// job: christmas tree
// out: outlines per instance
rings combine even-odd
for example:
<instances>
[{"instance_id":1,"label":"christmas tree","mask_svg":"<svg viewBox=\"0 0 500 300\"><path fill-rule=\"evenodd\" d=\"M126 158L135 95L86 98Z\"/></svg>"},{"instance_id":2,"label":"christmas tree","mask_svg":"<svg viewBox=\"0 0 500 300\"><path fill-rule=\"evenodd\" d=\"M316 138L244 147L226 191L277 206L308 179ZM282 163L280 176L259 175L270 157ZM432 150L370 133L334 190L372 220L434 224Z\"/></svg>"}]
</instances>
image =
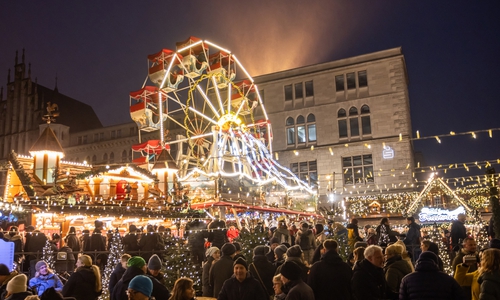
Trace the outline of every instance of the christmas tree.
<instances>
[{"instance_id":1,"label":"christmas tree","mask_svg":"<svg viewBox=\"0 0 500 300\"><path fill-rule=\"evenodd\" d=\"M55 256L54 251L52 247L51 243L48 239L43 249L42 261L43 259L47 264L50 270L51 269L55 269Z\"/></svg>"},{"instance_id":2,"label":"christmas tree","mask_svg":"<svg viewBox=\"0 0 500 300\"><path fill-rule=\"evenodd\" d=\"M263 245L267 245L268 243L267 233L258 231L254 233L250 233L249 231L241 231L235 241L240 243L242 248L241 253L245 258L248 264L252 263L253 254L253 250L256 246Z\"/></svg>"},{"instance_id":3,"label":"christmas tree","mask_svg":"<svg viewBox=\"0 0 500 300\"><path fill-rule=\"evenodd\" d=\"M453 271L450 262L449 252L447 246L447 245L438 225L434 224L432 227L432 229L429 233L430 240L438 245L439 249L439 255L440 257L443 262L444 272L448 274L452 274Z\"/></svg>"},{"instance_id":4,"label":"christmas tree","mask_svg":"<svg viewBox=\"0 0 500 300\"><path fill-rule=\"evenodd\" d=\"M118 233L117 229L113 235L111 243L109 249L109 255L107 260L107 264L104 271L102 275L102 282L103 290L101 295L98 299L103 300L109 299L109 289L108 291L109 281L112 273L117 264L121 262L121 257L124 253L121 237L119 231Z\"/></svg>"}]
</instances>

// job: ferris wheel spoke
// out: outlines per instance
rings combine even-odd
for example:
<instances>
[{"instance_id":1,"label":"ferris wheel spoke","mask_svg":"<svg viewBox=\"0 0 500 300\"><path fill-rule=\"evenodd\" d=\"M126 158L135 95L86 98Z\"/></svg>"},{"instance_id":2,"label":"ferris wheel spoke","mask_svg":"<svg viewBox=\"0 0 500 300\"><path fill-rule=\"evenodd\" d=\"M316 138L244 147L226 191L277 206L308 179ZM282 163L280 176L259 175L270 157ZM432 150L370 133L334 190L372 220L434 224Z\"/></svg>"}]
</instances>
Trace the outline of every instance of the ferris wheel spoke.
<instances>
[{"instance_id":1,"label":"ferris wheel spoke","mask_svg":"<svg viewBox=\"0 0 500 300\"><path fill-rule=\"evenodd\" d=\"M212 80L213 86L218 103L222 114L224 114L224 106L222 102L221 96L219 90L216 80L214 76L212 76Z\"/></svg>"}]
</instances>

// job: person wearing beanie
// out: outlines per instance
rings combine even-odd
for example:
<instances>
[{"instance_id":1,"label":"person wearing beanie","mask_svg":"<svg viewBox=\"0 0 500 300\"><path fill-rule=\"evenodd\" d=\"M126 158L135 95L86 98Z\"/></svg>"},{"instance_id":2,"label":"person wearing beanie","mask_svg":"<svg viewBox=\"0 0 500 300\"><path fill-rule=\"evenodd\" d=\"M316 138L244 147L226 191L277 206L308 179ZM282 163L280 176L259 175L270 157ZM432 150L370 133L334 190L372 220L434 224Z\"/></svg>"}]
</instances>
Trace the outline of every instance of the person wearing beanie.
<instances>
[{"instance_id":1,"label":"person wearing beanie","mask_svg":"<svg viewBox=\"0 0 500 300\"><path fill-rule=\"evenodd\" d=\"M129 259L127 263L127 268L121 279L117 282L110 296L110 300L117 300L126 299L127 295L126 294L127 289L132 279L139 275L145 275L151 280L153 285L152 294L153 297L158 300L166 300L170 297L170 293L168 289L159 281L154 277L147 274L147 266L146 262L142 257L138 256L134 256Z\"/></svg>"},{"instance_id":2,"label":"person wearing beanie","mask_svg":"<svg viewBox=\"0 0 500 300\"><path fill-rule=\"evenodd\" d=\"M301 268L301 272L299 273L301 277L304 282L307 282L308 278L309 268L305 263L303 259L303 253L299 245L295 245L287 249L285 262L289 261L293 261L294 262ZM281 272L281 271L283 264L278 267L277 268L275 274L276 275Z\"/></svg>"},{"instance_id":3,"label":"person wearing beanie","mask_svg":"<svg viewBox=\"0 0 500 300\"><path fill-rule=\"evenodd\" d=\"M101 277L99 267L95 265L93 265L91 256L85 255L81 255L76 262L76 270L69 278L63 288L62 293L63 297L73 297L79 300L96 300L101 295L102 289Z\"/></svg>"},{"instance_id":4,"label":"person wearing beanie","mask_svg":"<svg viewBox=\"0 0 500 300\"><path fill-rule=\"evenodd\" d=\"M115 268L111 274L109 280L108 290L110 295L114 288L114 287L119 280L121 279L127 268L127 264L128 260L132 257L128 254L124 254L120 257L120 261L115 267Z\"/></svg>"},{"instance_id":5,"label":"person wearing beanie","mask_svg":"<svg viewBox=\"0 0 500 300\"><path fill-rule=\"evenodd\" d=\"M261 283L248 272L248 266L246 260L242 258L235 259L233 266L233 275L229 279L225 281L217 298L219 300L241 300L260 299L265 300L269 299L269 295L265 290Z\"/></svg>"},{"instance_id":6,"label":"person wearing beanie","mask_svg":"<svg viewBox=\"0 0 500 300\"><path fill-rule=\"evenodd\" d=\"M143 275L137 275L129 282L128 287L126 294L128 295L128 299L133 300L146 300L150 298L152 294L153 286L152 280L148 277Z\"/></svg>"},{"instance_id":7,"label":"person wearing beanie","mask_svg":"<svg viewBox=\"0 0 500 300\"><path fill-rule=\"evenodd\" d=\"M281 267L280 273L282 281L285 287L288 291L286 299L314 300L314 293L312 289L302 280L301 275L301 267L293 261L286 261Z\"/></svg>"},{"instance_id":8,"label":"person wearing beanie","mask_svg":"<svg viewBox=\"0 0 500 300\"><path fill-rule=\"evenodd\" d=\"M149 258L154 254L155 250L165 250L165 245L163 244L163 240L154 229L153 225L147 225L147 233L142 235L139 242L139 247L141 251L141 256L147 261L149 261Z\"/></svg>"},{"instance_id":9,"label":"person wearing beanie","mask_svg":"<svg viewBox=\"0 0 500 300\"><path fill-rule=\"evenodd\" d=\"M269 244L270 249L268 253L266 255L267 259L272 263L276 262L275 261L275 257L274 250L276 247L280 245L280 240L276 237L274 237L270 239Z\"/></svg>"},{"instance_id":10,"label":"person wearing beanie","mask_svg":"<svg viewBox=\"0 0 500 300\"><path fill-rule=\"evenodd\" d=\"M270 297L274 294L272 282L276 269L275 265L269 262L265 256L265 246L259 245L254 248L254 252L253 261L248 267L249 272L251 273L253 277L259 280ZM281 245L274 250L275 250L284 245Z\"/></svg>"},{"instance_id":11,"label":"person wearing beanie","mask_svg":"<svg viewBox=\"0 0 500 300\"><path fill-rule=\"evenodd\" d=\"M29 287L36 288L38 296L41 296L48 288L53 287L57 292L61 292L63 288L63 285L60 279L48 266L47 262L41 260L36 263L35 266L36 271L35 276L29 280Z\"/></svg>"},{"instance_id":12,"label":"person wearing beanie","mask_svg":"<svg viewBox=\"0 0 500 300\"><path fill-rule=\"evenodd\" d=\"M122 241L124 248L125 253L134 254L135 254L135 252L139 251L139 247L138 236L136 233L137 229L135 225L131 224L129 227L129 232L124 236Z\"/></svg>"},{"instance_id":13,"label":"person wearing beanie","mask_svg":"<svg viewBox=\"0 0 500 300\"><path fill-rule=\"evenodd\" d=\"M220 250L216 247L211 247L206 250L206 255L207 259L205 264L203 265L202 274L202 296L205 297L213 297L213 289L211 285L210 284L209 278L210 270L213 264L220 259Z\"/></svg>"},{"instance_id":14,"label":"person wearing beanie","mask_svg":"<svg viewBox=\"0 0 500 300\"><path fill-rule=\"evenodd\" d=\"M0 296L6 292L6 287L9 281L14 277L19 274L16 270L14 270L11 272L8 267L4 264L0 264Z\"/></svg>"},{"instance_id":15,"label":"person wearing beanie","mask_svg":"<svg viewBox=\"0 0 500 300\"><path fill-rule=\"evenodd\" d=\"M273 265L277 268L282 265L285 261L285 257L284 256L286 253L288 249L285 245L280 245L274 249L275 259Z\"/></svg>"},{"instance_id":16,"label":"person wearing beanie","mask_svg":"<svg viewBox=\"0 0 500 300\"><path fill-rule=\"evenodd\" d=\"M309 230L309 225L306 223L302 223L301 229L297 232L295 241L295 245L299 245L304 254L304 261L308 264L310 264L316 247L315 237L313 232L310 228Z\"/></svg>"},{"instance_id":17,"label":"person wearing beanie","mask_svg":"<svg viewBox=\"0 0 500 300\"><path fill-rule=\"evenodd\" d=\"M246 259L244 255L240 252L242 252L242 248L241 243L237 242L233 242L233 246L234 245L236 250L235 255L233 258L233 260L235 260L241 257L241 258Z\"/></svg>"},{"instance_id":18,"label":"person wearing beanie","mask_svg":"<svg viewBox=\"0 0 500 300\"><path fill-rule=\"evenodd\" d=\"M166 285L164 274L161 270L162 266L162 262L158 255L154 254L150 258L148 262L147 269L147 274L155 278L161 283L164 285Z\"/></svg>"},{"instance_id":19,"label":"person wearing beanie","mask_svg":"<svg viewBox=\"0 0 500 300\"><path fill-rule=\"evenodd\" d=\"M454 279L445 273L439 271L437 255L432 252L426 251L420 255L415 268L415 272L409 274L402 279L399 292L399 299L403 300L418 299L425 299L442 300L446 299L455 300L466 300L465 293L455 279Z\"/></svg>"},{"instance_id":20,"label":"person wearing beanie","mask_svg":"<svg viewBox=\"0 0 500 300\"><path fill-rule=\"evenodd\" d=\"M231 243L227 243L222 246L221 251L222 255L220 259L212 264L212 266L209 272L209 283L213 288L214 292L215 293L211 296L216 298L219 294L224 282L228 279L233 275L233 259L235 255L236 250L235 246Z\"/></svg>"},{"instance_id":21,"label":"person wearing beanie","mask_svg":"<svg viewBox=\"0 0 500 300\"><path fill-rule=\"evenodd\" d=\"M6 294L2 295L2 299L9 300L21 300L26 298L27 297L32 295L32 293L28 291L27 290L27 276L23 274L20 274L15 276L7 283L6 290Z\"/></svg>"}]
</instances>

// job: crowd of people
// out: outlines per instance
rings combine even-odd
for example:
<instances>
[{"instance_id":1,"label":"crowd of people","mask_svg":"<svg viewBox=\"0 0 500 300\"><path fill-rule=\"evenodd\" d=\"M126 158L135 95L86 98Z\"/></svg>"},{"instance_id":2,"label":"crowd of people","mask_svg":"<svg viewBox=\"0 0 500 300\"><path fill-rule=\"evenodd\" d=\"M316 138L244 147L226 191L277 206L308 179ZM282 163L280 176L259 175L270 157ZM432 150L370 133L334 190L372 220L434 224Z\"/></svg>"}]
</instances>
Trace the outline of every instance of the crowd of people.
<instances>
[{"instance_id":1,"label":"crowd of people","mask_svg":"<svg viewBox=\"0 0 500 300\"><path fill-rule=\"evenodd\" d=\"M200 279L202 287L201 296L223 300L268 299L280 300L367 299L472 299L477 300L500 299L500 240L491 235L488 248L478 249L476 240L465 230L465 216L461 215L452 225L449 238L449 249L452 255L440 256L440 247L429 239L412 216L407 218L407 230L403 233L393 230L389 218L383 218L378 225L360 227L357 219L353 218L347 226L333 222L312 225L304 221L299 224L287 224L282 220L273 228L253 228L268 234L268 242L248 249L246 245L238 241L238 232L233 228L226 228L224 221L216 220L207 226L202 221L196 220L185 226L193 262L201 268L201 278L178 278L170 292L166 285L166 275L162 272L167 265L155 251L164 244L163 233L149 225L145 233L139 232L134 225L130 225L129 231L122 239L125 252L103 287L102 268L81 248L83 240L75 235L71 228L64 240L65 247L75 247L76 268L68 278L62 278L50 268L46 261L36 259L33 265L34 275L26 276L22 270L10 271L8 267L0 264L0 299L59 299L96 300L105 289L111 300L133 299L180 300L190 300L195 298L194 282ZM335 240L343 236L347 242L349 255L344 258L340 252L340 241ZM25 247L44 234L33 230L25 240ZM109 248L111 236L94 236L95 241ZM248 261L243 254L243 250L252 250L252 258ZM451 265L453 272L452 276L444 272L444 265ZM96 235L101 224L96 222Z\"/></svg>"}]
</instances>

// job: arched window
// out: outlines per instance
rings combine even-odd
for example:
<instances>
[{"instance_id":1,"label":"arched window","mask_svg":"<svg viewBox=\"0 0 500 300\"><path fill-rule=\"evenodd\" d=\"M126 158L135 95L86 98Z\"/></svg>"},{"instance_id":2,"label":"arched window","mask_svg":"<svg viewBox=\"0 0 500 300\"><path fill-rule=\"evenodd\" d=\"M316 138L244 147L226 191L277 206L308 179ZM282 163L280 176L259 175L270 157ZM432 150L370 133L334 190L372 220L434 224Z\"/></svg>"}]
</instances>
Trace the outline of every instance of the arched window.
<instances>
[{"instance_id":1,"label":"arched window","mask_svg":"<svg viewBox=\"0 0 500 300\"><path fill-rule=\"evenodd\" d=\"M347 118L346 120L347 115L345 109L341 108L338 112L337 114L338 118L338 126L339 138L346 138L348 137Z\"/></svg>"},{"instance_id":2,"label":"arched window","mask_svg":"<svg viewBox=\"0 0 500 300\"><path fill-rule=\"evenodd\" d=\"M295 133L294 120L292 117L288 117L286 121L286 125L287 145L295 145Z\"/></svg>"},{"instance_id":3,"label":"arched window","mask_svg":"<svg viewBox=\"0 0 500 300\"><path fill-rule=\"evenodd\" d=\"M306 134L305 125L302 124L305 124L305 118L301 115L300 114L297 118L297 139L297 143L302 144L306 142Z\"/></svg>"},{"instance_id":4,"label":"arched window","mask_svg":"<svg viewBox=\"0 0 500 300\"><path fill-rule=\"evenodd\" d=\"M316 132L315 115L313 114L309 114L307 117L307 128L308 142L315 142L316 140Z\"/></svg>"},{"instance_id":5,"label":"arched window","mask_svg":"<svg viewBox=\"0 0 500 300\"><path fill-rule=\"evenodd\" d=\"M297 116L296 120L289 116L286 120L286 125L287 145L291 146L292 145L296 146L298 144L302 145L311 142L316 142L317 138L316 136L316 132L315 115L310 113L307 117L307 123L305 117L301 115Z\"/></svg>"},{"instance_id":6,"label":"arched window","mask_svg":"<svg viewBox=\"0 0 500 300\"><path fill-rule=\"evenodd\" d=\"M349 118L350 136L353 137L358 137L360 133L359 132L359 128L358 111L356 107L351 107L349 110Z\"/></svg>"},{"instance_id":7,"label":"arched window","mask_svg":"<svg viewBox=\"0 0 500 300\"><path fill-rule=\"evenodd\" d=\"M133 158L132 148L131 150L130 148L129 153L129 159L127 159L131 162Z\"/></svg>"},{"instance_id":8,"label":"arched window","mask_svg":"<svg viewBox=\"0 0 500 300\"><path fill-rule=\"evenodd\" d=\"M109 158L109 160L111 164L114 163L114 154L115 153L111 152Z\"/></svg>"},{"instance_id":9,"label":"arched window","mask_svg":"<svg viewBox=\"0 0 500 300\"><path fill-rule=\"evenodd\" d=\"M351 107L349 110L349 116L351 116L358 115L358 111L356 107Z\"/></svg>"},{"instance_id":10,"label":"arched window","mask_svg":"<svg viewBox=\"0 0 500 300\"><path fill-rule=\"evenodd\" d=\"M338 118L342 118L346 117L346 112L345 110L341 108L338 112Z\"/></svg>"},{"instance_id":11,"label":"arched window","mask_svg":"<svg viewBox=\"0 0 500 300\"><path fill-rule=\"evenodd\" d=\"M368 105L363 105L361 108L361 118L362 134L365 135L370 135L371 133L371 124L370 113L370 109Z\"/></svg>"},{"instance_id":12,"label":"arched window","mask_svg":"<svg viewBox=\"0 0 500 300\"><path fill-rule=\"evenodd\" d=\"M301 115L300 114L297 118L297 124L304 124L305 122L305 118Z\"/></svg>"},{"instance_id":13,"label":"arched window","mask_svg":"<svg viewBox=\"0 0 500 300\"><path fill-rule=\"evenodd\" d=\"M125 150L123 150L122 155L122 159L121 157L122 162L126 162L127 160L127 151Z\"/></svg>"},{"instance_id":14,"label":"arched window","mask_svg":"<svg viewBox=\"0 0 500 300\"><path fill-rule=\"evenodd\" d=\"M106 164L108 163L108 155L106 152L103 156L103 163Z\"/></svg>"},{"instance_id":15,"label":"arched window","mask_svg":"<svg viewBox=\"0 0 500 300\"><path fill-rule=\"evenodd\" d=\"M286 124L287 126L294 125L294 119L292 117L288 117L286 121Z\"/></svg>"}]
</instances>

